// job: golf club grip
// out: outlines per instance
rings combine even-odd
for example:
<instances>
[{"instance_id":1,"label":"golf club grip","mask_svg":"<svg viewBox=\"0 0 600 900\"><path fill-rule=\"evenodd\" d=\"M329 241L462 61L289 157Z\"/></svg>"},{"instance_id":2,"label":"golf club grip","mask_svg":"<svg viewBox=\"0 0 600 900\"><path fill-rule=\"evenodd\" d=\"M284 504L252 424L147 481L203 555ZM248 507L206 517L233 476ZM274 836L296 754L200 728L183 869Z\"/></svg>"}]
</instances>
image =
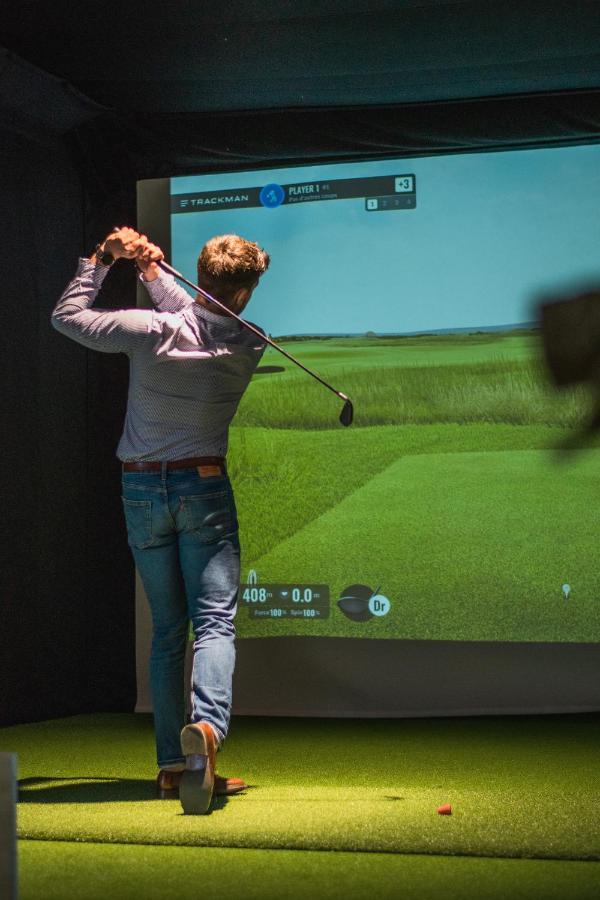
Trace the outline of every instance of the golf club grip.
<instances>
[{"instance_id":1,"label":"golf club grip","mask_svg":"<svg viewBox=\"0 0 600 900\"><path fill-rule=\"evenodd\" d=\"M335 389L314 372L282 348L266 335L250 323L239 316L210 294L189 280L163 260L159 260L157 264L165 271L181 281L199 293L206 299L220 308L227 314L235 319L244 327L249 330L272 347L278 351L288 359L314 378L341 399L347 401L348 397Z\"/></svg>"}]
</instances>

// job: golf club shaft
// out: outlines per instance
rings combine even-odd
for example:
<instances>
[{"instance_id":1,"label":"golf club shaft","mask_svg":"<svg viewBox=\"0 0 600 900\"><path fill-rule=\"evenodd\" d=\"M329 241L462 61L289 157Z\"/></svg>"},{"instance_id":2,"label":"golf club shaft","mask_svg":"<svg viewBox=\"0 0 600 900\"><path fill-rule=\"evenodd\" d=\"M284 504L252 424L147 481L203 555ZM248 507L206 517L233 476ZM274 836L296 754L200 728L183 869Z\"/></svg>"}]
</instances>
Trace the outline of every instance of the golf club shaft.
<instances>
[{"instance_id":1,"label":"golf club shaft","mask_svg":"<svg viewBox=\"0 0 600 900\"><path fill-rule=\"evenodd\" d=\"M163 260L161 260L156 263L165 271L181 281L200 294L211 303L215 304L227 314L235 319L242 325L279 352L292 362L311 376L341 399L345 401L349 399L346 395L337 390L318 375L277 344L270 338L250 323L239 316L210 294L189 280Z\"/></svg>"}]
</instances>

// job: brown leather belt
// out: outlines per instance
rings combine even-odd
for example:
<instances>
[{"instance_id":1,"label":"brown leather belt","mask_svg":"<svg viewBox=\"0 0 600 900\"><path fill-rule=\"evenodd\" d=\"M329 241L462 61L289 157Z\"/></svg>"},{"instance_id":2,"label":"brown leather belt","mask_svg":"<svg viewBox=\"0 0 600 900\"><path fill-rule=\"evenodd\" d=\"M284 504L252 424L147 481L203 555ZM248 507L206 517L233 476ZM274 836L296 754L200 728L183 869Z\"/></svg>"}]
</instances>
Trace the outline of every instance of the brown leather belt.
<instances>
[{"instance_id":1,"label":"brown leather belt","mask_svg":"<svg viewBox=\"0 0 600 900\"><path fill-rule=\"evenodd\" d=\"M226 463L225 458L213 456L203 456L179 460L167 461L166 466L167 470L194 468L208 466L219 466L224 472L226 469ZM122 470L126 472L129 471L162 471L162 463L158 461L130 461L122 463Z\"/></svg>"}]
</instances>

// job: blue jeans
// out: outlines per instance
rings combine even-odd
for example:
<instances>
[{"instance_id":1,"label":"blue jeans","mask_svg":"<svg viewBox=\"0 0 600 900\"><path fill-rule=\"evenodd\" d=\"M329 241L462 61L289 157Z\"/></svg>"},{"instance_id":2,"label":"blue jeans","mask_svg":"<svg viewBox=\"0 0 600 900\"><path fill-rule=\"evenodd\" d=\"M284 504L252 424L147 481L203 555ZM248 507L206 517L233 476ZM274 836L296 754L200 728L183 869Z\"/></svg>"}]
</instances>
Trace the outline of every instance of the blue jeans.
<instances>
[{"instance_id":1,"label":"blue jeans","mask_svg":"<svg viewBox=\"0 0 600 900\"><path fill-rule=\"evenodd\" d=\"M129 543L149 601L153 623L150 675L153 699L158 765L162 767L185 761L180 749L180 732L185 723L184 662L190 621L194 635L192 681L192 722L207 721L213 726L220 742L226 737L230 718L233 670L235 661L234 624L239 584L240 564L237 515L230 481L226 474L201 478L196 469L175 469L167 472L164 463L160 472L124 472L122 478L123 500Z\"/></svg>"}]
</instances>

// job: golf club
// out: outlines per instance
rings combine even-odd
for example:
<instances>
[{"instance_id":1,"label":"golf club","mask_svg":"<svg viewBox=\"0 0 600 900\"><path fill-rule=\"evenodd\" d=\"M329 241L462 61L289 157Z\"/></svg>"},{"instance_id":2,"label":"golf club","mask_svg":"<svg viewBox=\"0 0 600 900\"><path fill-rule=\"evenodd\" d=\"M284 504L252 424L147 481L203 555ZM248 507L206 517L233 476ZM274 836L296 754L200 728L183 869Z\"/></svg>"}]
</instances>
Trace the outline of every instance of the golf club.
<instances>
[{"instance_id":1,"label":"golf club","mask_svg":"<svg viewBox=\"0 0 600 900\"><path fill-rule=\"evenodd\" d=\"M162 269L187 285L206 299L217 306L230 316L234 318L242 325L279 352L296 365L311 376L341 399L344 403L339 419L342 425L348 426L352 423L354 410L352 402L348 396L337 390L313 371L307 367L254 326L239 316L218 300L197 285L191 282L175 269L163 260L156 262Z\"/></svg>"}]
</instances>

